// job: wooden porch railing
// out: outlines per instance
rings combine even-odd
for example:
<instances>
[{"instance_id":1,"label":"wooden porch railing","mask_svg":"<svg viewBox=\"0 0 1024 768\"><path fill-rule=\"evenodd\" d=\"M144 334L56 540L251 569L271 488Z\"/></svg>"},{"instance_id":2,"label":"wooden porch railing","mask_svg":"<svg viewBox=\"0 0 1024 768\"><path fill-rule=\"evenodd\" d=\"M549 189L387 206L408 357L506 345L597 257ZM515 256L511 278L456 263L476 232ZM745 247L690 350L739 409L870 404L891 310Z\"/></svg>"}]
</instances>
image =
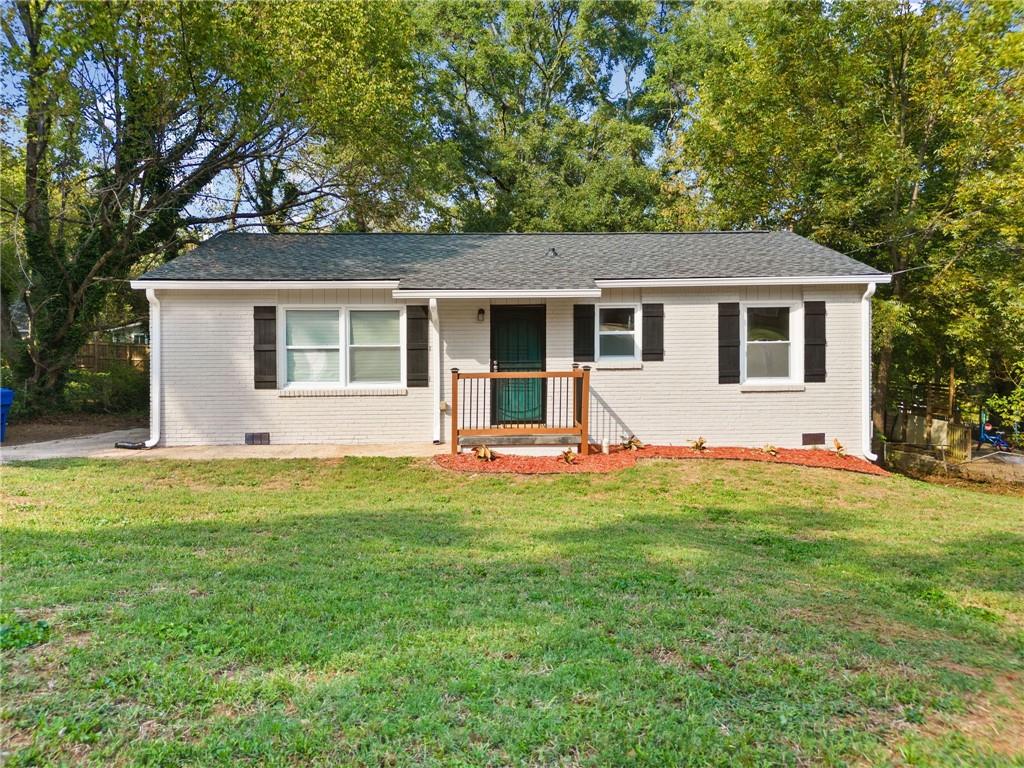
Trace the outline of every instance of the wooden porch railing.
<instances>
[{"instance_id":1,"label":"wooden porch railing","mask_svg":"<svg viewBox=\"0 0 1024 768\"><path fill-rule=\"evenodd\" d=\"M571 437L581 454L589 453L589 433L590 367L574 365L571 371L496 372L462 373L456 368L451 369L451 414L450 437L452 454L458 453L461 445L467 442L483 442L485 438L492 438L495 443L516 444L556 444Z\"/></svg>"}]
</instances>

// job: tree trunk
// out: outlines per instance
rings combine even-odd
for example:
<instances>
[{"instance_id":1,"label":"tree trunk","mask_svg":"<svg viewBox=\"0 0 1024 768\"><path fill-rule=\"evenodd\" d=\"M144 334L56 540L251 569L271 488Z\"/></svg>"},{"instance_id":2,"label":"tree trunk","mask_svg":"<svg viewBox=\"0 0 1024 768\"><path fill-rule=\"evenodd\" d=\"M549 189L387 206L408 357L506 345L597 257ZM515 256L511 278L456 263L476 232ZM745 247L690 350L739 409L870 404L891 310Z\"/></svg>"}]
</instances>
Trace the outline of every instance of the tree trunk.
<instances>
[{"instance_id":1,"label":"tree trunk","mask_svg":"<svg viewBox=\"0 0 1024 768\"><path fill-rule=\"evenodd\" d=\"M875 435L889 437L889 433L887 429L886 418L894 360L892 339L888 338L881 346L875 373L875 382L872 403L872 417ZM890 297L894 300L901 300L904 290L904 276L903 272L905 261L903 256L896 247L890 245L889 250L893 272Z\"/></svg>"},{"instance_id":2,"label":"tree trunk","mask_svg":"<svg viewBox=\"0 0 1024 768\"><path fill-rule=\"evenodd\" d=\"M876 436L888 435L886 419L890 380L893 362L893 353L891 344L887 344L882 347L876 368L874 392L872 402L874 432Z\"/></svg>"}]
</instances>

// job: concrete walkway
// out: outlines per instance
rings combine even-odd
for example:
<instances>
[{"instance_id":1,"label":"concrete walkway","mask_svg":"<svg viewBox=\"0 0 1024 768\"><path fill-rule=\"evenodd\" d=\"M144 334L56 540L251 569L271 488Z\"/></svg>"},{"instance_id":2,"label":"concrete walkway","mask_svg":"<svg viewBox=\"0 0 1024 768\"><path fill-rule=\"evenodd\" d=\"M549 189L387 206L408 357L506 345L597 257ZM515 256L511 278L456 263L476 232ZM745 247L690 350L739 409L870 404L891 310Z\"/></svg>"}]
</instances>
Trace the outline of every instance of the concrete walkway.
<instances>
[{"instance_id":1,"label":"concrete walkway","mask_svg":"<svg viewBox=\"0 0 1024 768\"><path fill-rule=\"evenodd\" d=\"M257 446L236 445L171 447L146 450L130 450L113 448L118 441L139 442L146 440L149 434L147 429L134 429L109 432L93 435L6 447L0 447L0 463L61 458L137 459L144 460L164 459L183 460L314 458L335 458L347 456L416 457L430 456L447 451L447 446L428 443L387 443L356 445L338 445L304 444Z\"/></svg>"}]
</instances>

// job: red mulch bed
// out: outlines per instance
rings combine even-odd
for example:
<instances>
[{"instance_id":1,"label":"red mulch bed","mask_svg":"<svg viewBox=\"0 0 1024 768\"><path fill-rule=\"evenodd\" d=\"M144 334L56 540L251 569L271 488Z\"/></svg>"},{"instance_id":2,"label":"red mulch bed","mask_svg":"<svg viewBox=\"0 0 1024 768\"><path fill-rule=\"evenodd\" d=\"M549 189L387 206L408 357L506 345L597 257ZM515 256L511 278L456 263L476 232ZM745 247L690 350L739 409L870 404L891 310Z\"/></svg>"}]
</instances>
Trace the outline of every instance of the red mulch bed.
<instances>
[{"instance_id":1,"label":"red mulch bed","mask_svg":"<svg viewBox=\"0 0 1024 768\"><path fill-rule=\"evenodd\" d=\"M531 474L589 473L605 473L633 466L641 459L704 459L758 461L842 470L888 477L887 471L863 459L850 456L840 456L832 451L809 449L779 449L775 456L758 449L729 447L709 448L702 451L682 446L646 446L634 452L618 448L606 455L598 452L585 456L578 456L573 464L568 464L559 456L527 456L494 452L495 459L489 462L481 460L471 453L437 456L434 461L443 468L465 472Z\"/></svg>"}]
</instances>

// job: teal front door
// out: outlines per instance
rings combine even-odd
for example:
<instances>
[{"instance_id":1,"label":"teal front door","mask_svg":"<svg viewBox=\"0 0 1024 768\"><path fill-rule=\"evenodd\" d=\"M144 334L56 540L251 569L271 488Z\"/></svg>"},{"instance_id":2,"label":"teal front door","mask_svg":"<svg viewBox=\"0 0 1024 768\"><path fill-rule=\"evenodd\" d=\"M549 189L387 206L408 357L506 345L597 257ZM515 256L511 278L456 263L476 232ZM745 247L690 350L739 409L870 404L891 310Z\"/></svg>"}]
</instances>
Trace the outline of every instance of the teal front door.
<instances>
[{"instance_id":1,"label":"teal front door","mask_svg":"<svg viewBox=\"0 0 1024 768\"><path fill-rule=\"evenodd\" d=\"M493 306L491 310L491 372L545 371L545 306ZM545 421L546 382L542 379L496 379L492 381L491 400L491 416L493 424L541 423Z\"/></svg>"}]
</instances>

